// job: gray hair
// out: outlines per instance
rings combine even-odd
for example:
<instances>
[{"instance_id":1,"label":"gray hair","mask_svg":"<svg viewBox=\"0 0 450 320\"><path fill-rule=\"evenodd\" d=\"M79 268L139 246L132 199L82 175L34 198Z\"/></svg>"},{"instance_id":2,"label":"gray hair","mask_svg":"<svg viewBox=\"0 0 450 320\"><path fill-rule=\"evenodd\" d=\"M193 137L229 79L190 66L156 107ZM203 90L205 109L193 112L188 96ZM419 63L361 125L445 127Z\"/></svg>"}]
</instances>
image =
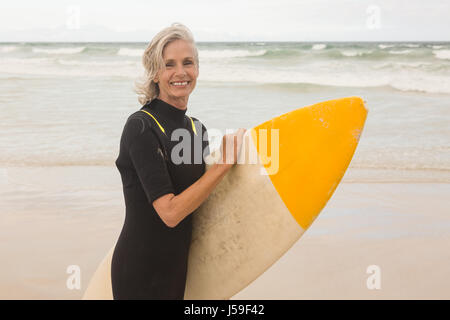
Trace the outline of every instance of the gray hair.
<instances>
[{"instance_id":1,"label":"gray hair","mask_svg":"<svg viewBox=\"0 0 450 320\"><path fill-rule=\"evenodd\" d=\"M181 23L173 23L171 26L164 29L155 36L145 50L142 58L142 62L145 69L145 75L143 81L135 83L135 92L139 95L138 100L143 105L159 96L159 85L153 81L159 71L164 67L163 52L166 46L173 41L181 39L186 41L192 44L194 51L194 57L197 68L199 67L198 53L193 36L189 29Z\"/></svg>"}]
</instances>

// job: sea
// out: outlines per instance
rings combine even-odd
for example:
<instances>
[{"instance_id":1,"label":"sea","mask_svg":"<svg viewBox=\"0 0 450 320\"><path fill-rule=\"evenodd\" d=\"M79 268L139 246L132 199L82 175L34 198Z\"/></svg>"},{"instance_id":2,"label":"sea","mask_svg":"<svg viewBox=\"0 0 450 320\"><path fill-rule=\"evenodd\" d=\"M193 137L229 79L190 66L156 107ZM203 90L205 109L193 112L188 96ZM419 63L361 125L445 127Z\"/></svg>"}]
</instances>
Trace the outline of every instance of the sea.
<instances>
[{"instance_id":1,"label":"sea","mask_svg":"<svg viewBox=\"0 0 450 320\"><path fill-rule=\"evenodd\" d=\"M224 134L238 128L250 128L270 118L304 106L327 100L358 95L363 98L369 111L365 127L345 178L350 182L400 181L405 182L450 182L450 43L404 42L240 42L214 43L198 42L200 72L196 87L189 99L187 114L199 118L208 128L221 130ZM144 75L141 58L148 43L137 43L0 43L0 167L113 166L118 155L120 137L127 117L140 108L134 84Z\"/></svg>"}]
</instances>

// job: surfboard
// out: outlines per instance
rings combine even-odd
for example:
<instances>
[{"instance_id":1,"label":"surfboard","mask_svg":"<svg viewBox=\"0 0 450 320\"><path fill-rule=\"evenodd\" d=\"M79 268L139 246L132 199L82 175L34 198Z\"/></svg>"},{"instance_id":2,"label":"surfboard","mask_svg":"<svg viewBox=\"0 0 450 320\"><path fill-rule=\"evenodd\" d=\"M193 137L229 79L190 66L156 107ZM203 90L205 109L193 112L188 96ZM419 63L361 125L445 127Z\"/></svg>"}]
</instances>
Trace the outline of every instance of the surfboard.
<instances>
[{"instance_id":1,"label":"surfboard","mask_svg":"<svg viewBox=\"0 0 450 320\"><path fill-rule=\"evenodd\" d=\"M327 203L343 177L357 147L368 112L362 99L357 96L331 100L300 108L274 118L247 130L237 164L227 174L193 216L193 231L189 256L185 299L228 299L250 284L286 253L310 226ZM94 274L82 299L113 299L110 272L113 247L106 255ZM213 152L207 160L207 171L217 159L218 152Z\"/></svg>"}]
</instances>

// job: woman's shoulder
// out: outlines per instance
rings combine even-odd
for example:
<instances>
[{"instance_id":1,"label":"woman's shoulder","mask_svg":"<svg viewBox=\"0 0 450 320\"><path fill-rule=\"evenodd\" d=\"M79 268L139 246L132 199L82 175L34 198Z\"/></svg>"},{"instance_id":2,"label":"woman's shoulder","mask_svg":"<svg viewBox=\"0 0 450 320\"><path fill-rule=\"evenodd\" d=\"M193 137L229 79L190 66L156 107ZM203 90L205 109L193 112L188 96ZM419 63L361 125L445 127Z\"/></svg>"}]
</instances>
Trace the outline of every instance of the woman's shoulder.
<instances>
[{"instance_id":1,"label":"woman's shoulder","mask_svg":"<svg viewBox=\"0 0 450 320\"><path fill-rule=\"evenodd\" d=\"M138 110L129 115L127 119L123 129L122 138L123 142L129 145L135 141L145 136L147 138L156 138L152 130L152 124L149 120L145 113L140 110Z\"/></svg>"},{"instance_id":2,"label":"woman's shoulder","mask_svg":"<svg viewBox=\"0 0 450 320\"><path fill-rule=\"evenodd\" d=\"M150 130L152 126L152 123L149 118L142 110L138 110L129 115L126 122L125 127L132 130L133 131L137 131L141 133L145 131Z\"/></svg>"}]
</instances>

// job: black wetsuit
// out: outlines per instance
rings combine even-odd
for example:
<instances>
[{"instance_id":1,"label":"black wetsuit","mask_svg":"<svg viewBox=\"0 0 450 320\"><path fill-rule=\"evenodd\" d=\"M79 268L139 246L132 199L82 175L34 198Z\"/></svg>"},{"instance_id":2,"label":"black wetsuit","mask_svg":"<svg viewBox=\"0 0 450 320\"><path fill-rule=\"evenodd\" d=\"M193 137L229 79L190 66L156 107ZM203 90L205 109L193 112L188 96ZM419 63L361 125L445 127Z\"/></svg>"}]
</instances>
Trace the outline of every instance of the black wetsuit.
<instances>
[{"instance_id":1,"label":"black wetsuit","mask_svg":"<svg viewBox=\"0 0 450 320\"><path fill-rule=\"evenodd\" d=\"M205 171L204 156L194 156L194 143L200 144L202 150L206 150L205 155L209 152L207 137L203 137L207 129L196 119L185 116L186 110L181 110L159 99L154 99L129 116L122 133L119 155L115 163L121 175L126 209L124 225L114 250L111 267L111 279L114 299L183 299L186 281L188 253L190 245L192 228L192 214L189 215L174 228L168 227L161 219L153 207L152 202L161 196L170 193L179 194L201 177ZM179 160L171 156L172 150L183 138L171 142L172 132L178 128L186 128L190 135L190 139L191 159L185 163L177 164ZM177 147L175 152L182 156L186 156L185 152ZM140 110L148 111L150 115Z\"/></svg>"}]
</instances>

